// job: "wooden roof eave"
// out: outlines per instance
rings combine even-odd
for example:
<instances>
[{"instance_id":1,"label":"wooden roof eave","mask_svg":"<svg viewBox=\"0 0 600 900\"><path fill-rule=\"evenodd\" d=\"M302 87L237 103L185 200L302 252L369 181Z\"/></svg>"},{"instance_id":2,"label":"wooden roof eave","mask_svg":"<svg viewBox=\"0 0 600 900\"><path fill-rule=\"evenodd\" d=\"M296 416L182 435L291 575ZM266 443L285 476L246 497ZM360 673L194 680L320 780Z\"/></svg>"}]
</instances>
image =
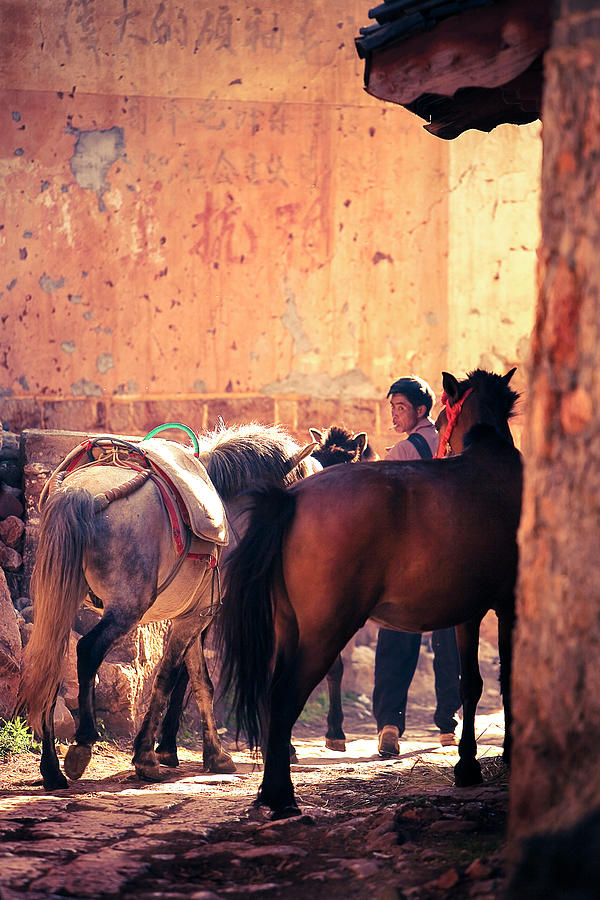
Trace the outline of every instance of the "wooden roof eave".
<instances>
[{"instance_id":1,"label":"wooden roof eave","mask_svg":"<svg viewBox=\"0 0 600 900\"><path fill-rule=\"evenodd\" d=\"M487 131L503 122L526 123L539 117L543 79L541 61L550 41L552 18L547 0L509 0L469 10L439 22L433 30L418 33L386 46L369 51L365 58L365 90L376 98L400 104L426 120L425 129L440 137L451 139L471 127Z\"/></svg>"}]
</instances>

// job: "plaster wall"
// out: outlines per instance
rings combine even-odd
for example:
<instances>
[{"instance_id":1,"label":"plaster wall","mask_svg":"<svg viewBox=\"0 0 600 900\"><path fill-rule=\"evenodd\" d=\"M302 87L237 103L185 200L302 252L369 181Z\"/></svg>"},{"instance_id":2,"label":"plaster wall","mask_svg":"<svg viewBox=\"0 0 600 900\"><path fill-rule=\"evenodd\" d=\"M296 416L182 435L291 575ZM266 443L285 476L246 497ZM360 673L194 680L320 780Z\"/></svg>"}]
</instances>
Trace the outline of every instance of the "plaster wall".
<instances>
[{"instance_id":1,"label":"plaster wall","mask_svg":"<svg viewBox=\"0 0 600 900\"><path fill-rule=\"evenodd\" d=\"M438 390L442 368L461 373L480 364L501 368L522 361L533 318L541 141L538 126L498 128L490 136L470 133L449 144L425 134L418 119L399 107L373 100L362 89L363 66L352 44L369 11L362 0L277 4L162 2L7 0L1 3L0 175L3 195L0 360L0 416L14 430L33 427L142 433L173 418L198 427L213 427L218 418L278 420L297 430L343 420L351 427L371 430L378 450L388 441L385 393L390 382L408 370L424 375Z\"/></svg>"}]
</instances>

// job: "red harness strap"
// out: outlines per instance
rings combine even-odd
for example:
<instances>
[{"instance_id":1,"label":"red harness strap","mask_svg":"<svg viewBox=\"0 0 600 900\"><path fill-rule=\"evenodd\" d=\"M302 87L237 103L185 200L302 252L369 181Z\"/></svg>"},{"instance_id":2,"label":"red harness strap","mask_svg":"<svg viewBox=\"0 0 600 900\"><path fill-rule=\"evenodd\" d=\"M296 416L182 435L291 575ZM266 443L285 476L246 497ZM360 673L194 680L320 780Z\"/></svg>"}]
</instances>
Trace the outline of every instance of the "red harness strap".
<instances>
[{"instance_id":1,"label":"red harness strap","mask_svg":"<svg viewBox=\"0 0 600 900\"><path fill-rule=\"evenodd\" d=\"M463 405L468 396L472 393L473 389L469 388L463 395L454 405L451 405L445 391L442 397L442 402L444 403L447 417L447 426L442 440L439 445L434 458L443 458L446 454L446 450Z\"/></svg>"},{"instance_id":2,"label":"red harness strap","mask_svg":"<svg viewBox=\"0 0 600 900\"><path fill-rule=\"evenodd\" d=\"M217 565L217 558L212 554L202 554L189 552L186 558L190 559L199 560L207 560L211 568L215 569Z\"/></svg>"}]
</instances>

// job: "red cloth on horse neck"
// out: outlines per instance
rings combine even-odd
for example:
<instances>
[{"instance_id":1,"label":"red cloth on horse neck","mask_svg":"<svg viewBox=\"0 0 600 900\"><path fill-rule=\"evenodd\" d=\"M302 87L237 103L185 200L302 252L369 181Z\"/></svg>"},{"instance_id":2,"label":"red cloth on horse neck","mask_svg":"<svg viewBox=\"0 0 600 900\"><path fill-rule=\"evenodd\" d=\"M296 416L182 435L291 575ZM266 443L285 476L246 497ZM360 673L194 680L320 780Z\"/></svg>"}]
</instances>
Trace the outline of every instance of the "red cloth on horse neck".
<instances>
[{"instance_id":1,"label":"red cloth on horse neck","mask_svg":"<svg viewBox=\"0 0 600 900\"><path fill-rule=\"evenodd\" d=\"M446 448L449 442L452 432L457 421L463 405L467 397L471 394L473 389L469 388L463 395L454 405L450 405L449 399L445 391L442 396L442 402L445 406L447 419L447 424L443 439L438 448L435 458L441 458L446 455Z\"/></svg>"}]
</instances>

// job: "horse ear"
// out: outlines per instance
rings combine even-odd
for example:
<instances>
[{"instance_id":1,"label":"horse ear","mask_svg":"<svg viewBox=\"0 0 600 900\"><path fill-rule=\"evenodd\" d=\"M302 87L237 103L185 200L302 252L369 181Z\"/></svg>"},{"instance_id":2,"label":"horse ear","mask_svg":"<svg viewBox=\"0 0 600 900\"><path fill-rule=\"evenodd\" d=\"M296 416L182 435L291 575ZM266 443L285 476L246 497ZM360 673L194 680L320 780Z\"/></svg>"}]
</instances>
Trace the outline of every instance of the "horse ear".
<instances>
[{"instance_id":1,"label":"horse ear","mask_svg":"<svg viewBox=\"0 0 600 900\"><path fill-rule=\"evenodd\" d=\"M359 453L359 457L362 457L366 450L368 445L368 438L366 432L361 432L353 435L353 440Z\"/></svg>"},{"instance_id":2,"label":"horse ear","mask_svg":"<svg viewBox=\"0 0 600 900\"><path fill-rule=\"evenodd\" d=\"M507 384L508 384L516 371L517 367L514 367L508 371L503 377L502 375L502 380Z\"/></svg>"},{"instance_id":3,"label":"horse ear","mask_svg":"<svg viewBox=\"0 0 600 900\"><path fill-rule=\"evenodd\" d=\"M317 429L309 426L309 432L314 441L320 444L323 439L323 433Z\"/></svg>"},{"instance_id":4,"label":"horse ear","mask_svg":"<svg viewBox=\"0 0 600 900\"><path fill-rule=\"evenodd\" d=\"M446 372L442 372L442 381L443 389L451 403L454 404L459 398L459 385L457 379L451 374Z\"/></svg>"},{"instance_id":5,"label":"horse ear","mask_svg":"<svg viewBox=\"0 0 600 900\"><path fill-rule=\"evenodd\" d=\"M291 457L287 461L287 469L288 473L292 472L306 457L310 456L313 451L318 446L318 442L313 442L306 445L298 451Z\"/></svg>"}]
</instances>

